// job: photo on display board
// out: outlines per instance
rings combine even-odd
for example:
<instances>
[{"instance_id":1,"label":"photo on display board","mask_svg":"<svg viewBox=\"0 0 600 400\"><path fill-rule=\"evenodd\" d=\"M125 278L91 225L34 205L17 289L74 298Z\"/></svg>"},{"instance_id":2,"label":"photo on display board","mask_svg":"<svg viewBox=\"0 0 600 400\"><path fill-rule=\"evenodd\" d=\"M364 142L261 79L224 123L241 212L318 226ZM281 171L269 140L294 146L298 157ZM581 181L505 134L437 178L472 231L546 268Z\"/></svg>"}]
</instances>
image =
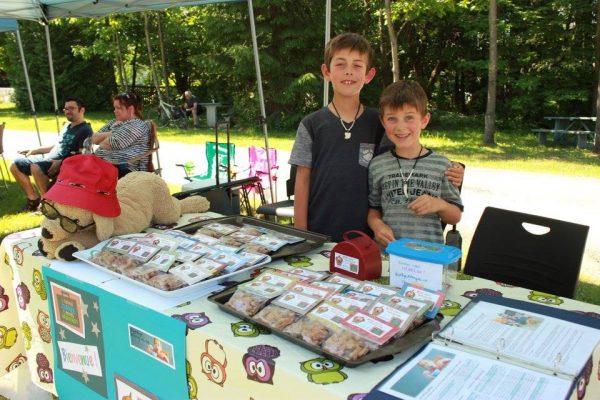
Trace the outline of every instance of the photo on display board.
<instances>
[{"instance_id":1,"label":"photo on display board","mask_svg":"<svg viewBox=\"0 0 600 400\"><path fill-rule=\"evenodd\" d=\"M55 312L55 319L57 324L65 328L83 338L85 338L85 330L82 301L80 294L66 288L51 281L51 287L52 299Z\"/></svg>"},{"instance_id":2,"label":"photo on display board","mask_svg":"<svg viewBox=\"0 0 600 400\"><path fill-rule=\"evenodd\" d=\"M128 380L117 374L114 374L115 385L116 395L116 400L158 400L158 397L154 396Z\"/></svg>"},{"instance_id":3,"label":"photo on display board","mask_svg":"<svg viewBox=\"0 0 600 400\"><path fill-rule=\"evenodd\" d=\"M130 346L172 368L175 370L173 345L133 325L128 324Z\"/></svg>"}]
</instances>

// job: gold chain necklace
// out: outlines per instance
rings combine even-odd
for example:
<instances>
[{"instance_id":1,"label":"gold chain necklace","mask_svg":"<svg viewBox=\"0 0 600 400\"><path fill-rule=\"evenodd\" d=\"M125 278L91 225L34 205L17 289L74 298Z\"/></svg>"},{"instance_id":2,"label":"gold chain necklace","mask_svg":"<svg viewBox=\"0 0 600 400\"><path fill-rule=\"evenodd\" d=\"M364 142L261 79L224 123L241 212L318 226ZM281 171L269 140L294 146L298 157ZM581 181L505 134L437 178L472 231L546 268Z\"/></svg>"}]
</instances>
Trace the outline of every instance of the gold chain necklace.
<instances>
[{"instance_id":1,"label":"gold chain necklace","mask_svg":"<svg viewBox=\"0 0 600 400\"><path fill-rule=\"evenodd\" d=\"M361 108L361 104L359 101L359 106L358 106L356 114L353 120L351 121L350 126L347 127L335 105L333 101L331 103L336 113L339 120L345 131L344 135L344 139L346 139L347 140L351 138L351 130L353 127L355 123Z\"/></svg>"}]
</instances>

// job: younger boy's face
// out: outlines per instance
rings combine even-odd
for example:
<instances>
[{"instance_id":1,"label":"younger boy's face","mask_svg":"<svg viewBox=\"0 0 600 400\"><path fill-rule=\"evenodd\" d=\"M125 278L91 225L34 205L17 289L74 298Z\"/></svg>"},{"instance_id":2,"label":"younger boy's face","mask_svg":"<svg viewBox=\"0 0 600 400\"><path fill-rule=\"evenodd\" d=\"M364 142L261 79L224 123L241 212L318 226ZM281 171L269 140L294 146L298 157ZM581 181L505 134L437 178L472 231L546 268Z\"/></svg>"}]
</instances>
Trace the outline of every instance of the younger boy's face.
<instances>
[{"instance_id":1,"label":"younger boy's face","mask_svg":"<svg viewBox=\"0 0 600 400\"><path fill-rule=\"evenodd\" d=\"M417 152L421 148L420 137L421 132L427 125L431 115L428 113L423 116L414 106L407 104L400 108L385 107L383 115L381 119L387 135L388 139L394 144L397 151L404 151L411 154L398 154L405 157L412 156L416 156L416 154L412 154Z\"/></svg>"},{"instance_id":2,"label":"younger boy's face","mask_svg":"<svg viewBox=\"0 0 600 400\"><path fill-rule=\"evenodd\" d=\"M321 68L324 78L331 82L336 95L345 96L354 96L359 95L363 86L371 81L375 75L375 69L371 68L367 71L368 59L367 54L362 54L357 51L349 49L340 49L334 53L334 55L329 66L323 64Z\"/></svg>"}]
</instances>

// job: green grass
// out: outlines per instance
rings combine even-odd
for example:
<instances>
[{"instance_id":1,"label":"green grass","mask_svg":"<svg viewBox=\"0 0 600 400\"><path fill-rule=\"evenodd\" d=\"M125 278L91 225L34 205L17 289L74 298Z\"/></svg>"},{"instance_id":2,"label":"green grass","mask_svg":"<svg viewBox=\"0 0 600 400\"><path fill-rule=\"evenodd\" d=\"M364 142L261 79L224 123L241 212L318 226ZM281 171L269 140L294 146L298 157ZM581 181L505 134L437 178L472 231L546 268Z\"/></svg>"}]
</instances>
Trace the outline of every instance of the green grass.
<instances>
[{"instance_id":1,"label":"green grass","mask_svg":"<svg viewBox=\"0 0 600 400\"><path fill-rule=\"evenodd\" d=\"M600 158L591 151L578 149L573 146L566 147L554 146L538 146L536 137L527 127L522 129L499 129L496 134L496 147L481 146L483 127L482 118L441 114L433 116L433 122L423 136L423 143L452 159L463 162L469 166L547 173L575 176L600 177ZM0 239L9 233L39 226L41 216L17 212L25 202L25 196L13 181L9 186L8 194L0 187ZM187 143L201 143L214 140L214 129L185 130L170 128L159 130L159 140ZM18 130L35 130L30 114L16 112L13 105L0 104L0 121L6 121L8 128ZM257 146L264 146L262 129L242 129L234 128L231 132L231 141L240 147ZM576 294L576 299L600 305L600 286L595 282L586 282L586 276L582 275L583 281L579 284ZM269 131L269 145L280 150L291 150L296 131ZM55 135L56 123L53 115L45 114L39 116L40 131ZM111 113L87 113L86 117L96 130L113 117ZM176 186L170 186L173 193L179 190ZM221 130L221 141L225 135Z\"/></svg>"}]
</instances>

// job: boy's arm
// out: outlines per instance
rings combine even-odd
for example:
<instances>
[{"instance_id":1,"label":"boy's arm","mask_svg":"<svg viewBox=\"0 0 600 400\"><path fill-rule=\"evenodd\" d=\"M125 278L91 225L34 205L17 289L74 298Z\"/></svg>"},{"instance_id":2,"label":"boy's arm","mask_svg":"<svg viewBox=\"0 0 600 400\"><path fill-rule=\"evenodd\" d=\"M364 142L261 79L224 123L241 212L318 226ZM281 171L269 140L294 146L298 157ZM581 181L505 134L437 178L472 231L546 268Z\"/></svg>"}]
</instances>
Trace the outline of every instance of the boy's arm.
<instances>
[{"instance_id":1,"label":"boy's arm","mask_svg":"<svg viewBox=\"0 0 600 400\"><path fill-rule=\"evenodd\" d=\"M294 193L294 227L299 229L308 230L308 203L310 187L310 174L311 170L310 168L298 165L297 168Z\"/></svg>"},{"instance_id":2,"label":"boy's arm","mask_svg":"<svg viewBox=\"0 0 600 400\"><path fill-rule=\"evenodd\" d=\"M383 246L387 246L390 242L395 240L392 229L384 222L382 218L382 213L380 209L369 208L367 217L367 221L368 225L374 233L376 241Z\"/></svg>"},{"instance_id":3,"label":"boy's arm","mask_svg":"<svg viewBox=\"0 0 600 400\"><path fill-rule=\"evenodd\" d=\"M447 224L452 225L456 224L460 221L462 213L459 207L442 199L428 195L421 195L415 200L408 204L408 208L415 212L416 215L421 216L437 213L442 221Z\"/></svg>"}]
</instances>

